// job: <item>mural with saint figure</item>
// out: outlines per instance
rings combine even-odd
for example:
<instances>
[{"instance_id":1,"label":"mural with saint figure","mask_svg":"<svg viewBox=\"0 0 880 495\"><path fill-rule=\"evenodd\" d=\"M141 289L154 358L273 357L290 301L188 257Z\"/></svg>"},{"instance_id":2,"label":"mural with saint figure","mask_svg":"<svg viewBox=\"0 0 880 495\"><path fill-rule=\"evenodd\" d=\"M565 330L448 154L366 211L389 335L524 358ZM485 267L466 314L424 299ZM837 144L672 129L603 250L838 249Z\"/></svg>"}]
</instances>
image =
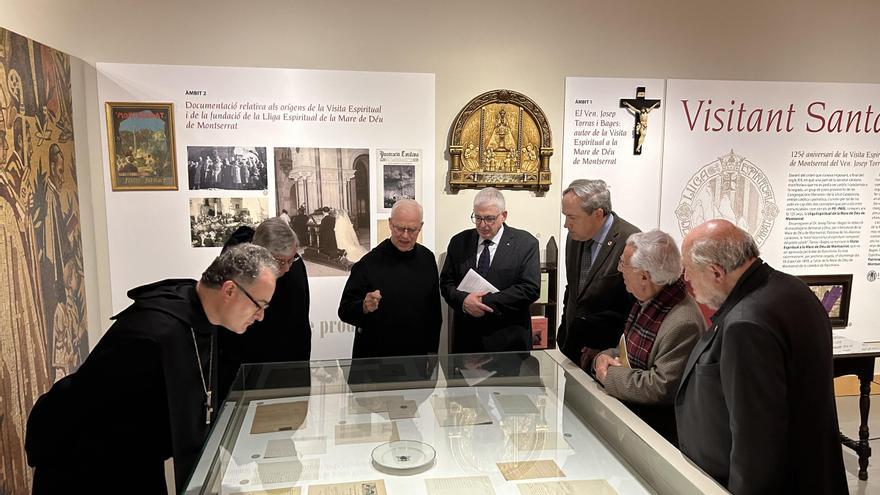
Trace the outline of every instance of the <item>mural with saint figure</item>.
<instances>
[{"instance_id":1,"label":"mural with saint figure","mask_svg":"<svg viewBox=\"0 0 880 495\"><path fill-rule=\"evenodd\" d=\"M27 417L36 399L56 381L74 371L88 354L79 211L76 180L69 56L0 27L0 383L0 493L30 493L31 471L27 466L23 447Z\"/></svg>"}]
</instances>

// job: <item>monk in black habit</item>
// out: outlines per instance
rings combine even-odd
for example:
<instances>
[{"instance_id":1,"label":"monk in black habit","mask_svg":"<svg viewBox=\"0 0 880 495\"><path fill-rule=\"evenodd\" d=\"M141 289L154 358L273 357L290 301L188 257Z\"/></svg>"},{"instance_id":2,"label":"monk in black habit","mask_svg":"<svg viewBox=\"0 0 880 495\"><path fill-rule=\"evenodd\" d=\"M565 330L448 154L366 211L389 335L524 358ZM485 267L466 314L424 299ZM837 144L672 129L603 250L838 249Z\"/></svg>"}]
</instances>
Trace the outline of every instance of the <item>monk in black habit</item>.
<instances>
[{"instance_id":1,"label":"monk in black habit","mask_svg":"<svg viewBox=\"0 0 880 495\"><path fill-rule=\"evenodd\" d=\"M310 296L307 273L305 263L297 253L299 239L282 216L263 221L256 230L248 226L240 226L225 243L224 251L236 245L250 242L267 248L277 262L280 274L273 297L263 319L254 323L244 335L226 331L219 334L220 363L220 399L225 398L235 379L241 363L277 363L310 360L311 330L309 318ZM243 375L234 387L308 387L310 383L309 366L304 364L273 365L266 373Z\"/></svg>"},{"instance_id":2,"label":"monk in black habit","mask_svg":"<svg viewBox=\"0 0 880 495\"><path fill-rule=\"evenodd\" d=\"M216 334L220 325L236 333L244 333L250 324L261 319L275 288L278 264L265 248L249 244L230 249L215 259L198 280L170 279L133 289L128 294L135 302L112 319L116 320L76 372L62 379L37 401L29 416L25 446L29 465L35 467L33 493L63 493L91 487L102 492L112 488L120 493L166 493L164 461L173 456L177 491L181 493L206 439L216 405Z\"/></svg>"},{"instance_id":3,"label":"monk in black habit","mask_svg":"<svg viewBox=\"0 0 880 495\"><path fill-rule=\"evenodd\" d=\"M353 347L353 358L433 354L437 352L442 319L441 312L438 270L434 255L430 250L416 242L423 223L422 207L414 200L400 200L394 204L389 221L392 236L378 245L353 266L342 295L338 311L340 319L357 327Z\"/></svg>"}]
</instances>

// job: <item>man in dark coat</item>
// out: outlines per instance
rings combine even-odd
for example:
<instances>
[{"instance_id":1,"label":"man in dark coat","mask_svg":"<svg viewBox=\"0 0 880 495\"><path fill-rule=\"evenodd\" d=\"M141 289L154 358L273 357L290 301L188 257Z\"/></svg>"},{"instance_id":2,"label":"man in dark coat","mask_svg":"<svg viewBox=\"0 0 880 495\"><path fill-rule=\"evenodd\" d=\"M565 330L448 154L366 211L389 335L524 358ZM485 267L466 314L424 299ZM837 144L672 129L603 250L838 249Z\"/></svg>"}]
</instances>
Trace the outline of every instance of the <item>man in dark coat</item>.
<instances>
[{"instance_id":1,"label":"man in dark coat","mask_svg":"<svg viewBox=\"0 0 880 495\"><path fill-rule=\"evenodd\" d=\"M711 220L690 231L683 241L683 265L698 302L716 310L709 330L695 346L687 362L675 403L680 450L734 494L817 493L832 495L848 493L843 464L832 379L832 341L830 321L820 301L799 279L771 268L760 259L758 249L751 235L725 220Z\"/></svg>"},{"instance_id":2,"label":"man in dark coat","mask_svg":"<svg viewBox=\"0 0 880 495\"><path fill-rule=\"evenodd\" d=\"M540 283L540 259L537 239L527 232L511 227L504 223L507 217L503 195L496 188L485 188L475 195L472 217L476 227L459 233L450 240L440 282L442 295L454 312L452 331L453 335L452 352L459 353L526 351L531 349L531 328L530 305L539 297ZM467 292L458 290L458 286L472 268L496 288L498 292Z\"/></svg>"},{"instance_id":3,"label":"man in dark coat","mask_svg":"<svg viewBox=\"0 0 880 495\"><path fill-rule=\"evenodd\" d=\"M563 313L557 336L558 347L570 359L586 369L600 351L617 346L629 311L634 301L626 289L623 278L617 267L629 236L640 230L612 212L610 191L604 181L581 179L573 181L563 192L562 210L569 235L566 246L566 287L563 299Z\"/></svg>"},{"instance_id":4,"label":"man in dark coat","mask_svg":"<svg viewBox=\"0 0 880 495\"><path fill-rule=\"evenodd\" d=\"M283 216L263 221L255 230L248 226L241 226L230 236L224 247L224 251L236 245L249 242L267 248L276 261L280 273L273 296L262 320L253 324L245 334L222 333L219 340L220 358L220 398L225 397L241 365L247 363L271 363L309 360L311 347L311 329L309 317L310 293L305 263L297 253L298 239ZM306 365L295 369L303 372L285 386L305 386L308 382Z\"/></svg>"},{"instance_id":5,"label":"man in dark coat","mask_svg":"<svg viewBox=\"0 0 880 495\"><path fill-rule=\"evenodd\" d=\"M442 320L437 265L433 252L416 242L422 227L422 208L415 200L400 200L393 205L389 223L391 237L381 243L354 264L342 294L338 311L341 320L357 327L353 345L353 358L424 355L437 353Z\"/></svg>"},{"instance_id":6,"label":"man in dark coat","mask_svg":"<svg viewBox=\"0 0 880 495\"><path fill-rule=\"evenodd\" d=\"M318 243L319 251L331 257L335 258L339 256L335 233L336 219L331 209L325 206L323 209L324 214L318 227L319 235Z\"/></svg>"},{"instance_id":7,"label":"man in dark coat","mask_svg":"<svg viewBox=\"0 0 880 495\"><path fill-rule=\"evenodd\" d=\"M305 209L301 207L298 210L296 215L291 219L291 225L298 238L299 245L302 247L310 245L308 228L309 216L305 214Z\"/></svg>"},{"instance_id":8,"label":"man in dark coat","mask_svg":"<svg viewBox=\"0 0 880 495\"><path fill-rule=\"evenodd\" d=\"M73 487L117 487L120 492L166 493L164 460L173 456L177 491L181 493L203 446L217 404L215 342L218 325L242 334L252 322L260 320L275 288L276 263L264 248L248 245L223 253L205 270L200 281L185 279L164 280L129 291L134 303L114 317L115 322L76 372L62 379L37 401L29 416L25 446L29 464L35 468L33 490L35 494L68 492Z\"/></svg>"}]
</instances>

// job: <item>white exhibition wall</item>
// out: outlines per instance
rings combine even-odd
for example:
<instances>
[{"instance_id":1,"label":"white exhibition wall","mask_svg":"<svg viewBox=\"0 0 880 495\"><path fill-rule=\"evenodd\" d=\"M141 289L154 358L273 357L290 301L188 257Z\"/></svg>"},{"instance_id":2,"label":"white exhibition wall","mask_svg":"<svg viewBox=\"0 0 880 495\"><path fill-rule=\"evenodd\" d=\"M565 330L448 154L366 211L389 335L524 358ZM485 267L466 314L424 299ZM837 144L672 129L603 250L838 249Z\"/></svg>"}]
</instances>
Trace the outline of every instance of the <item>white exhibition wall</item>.
<instances>
[{"instance_id":1,"label":"white exhibition wall","mask_svg":"<svg viewBox=\"0 0 880 495\"><path fill-rule=\"evenodd\" d=\"M350 150L369 150L369 247L377 245L377 236L390 212L382 207L379 151L416 150L422 158L417 163L417 198L429 212L434 210L434 75L420 74L113 64L98 64L98 106L103 114L106 102L173 102L178 186L176 191L112 191L108 148L104 145L104 181L113 313L131 304L125 293L131 288L163 278L197 278L219 252L220 247L193 247L190 202L211 198L243 198L243 204L267 203L268 216L277 216L282 206L276 205L276 183L288 178L275 175L275 150L285 150L297 171L298 165L321 155L332 174L316 180L334 183L321 202L309 200L309 211L324 205L336 208L351 206L339 203L346 194L343 182L354 179L351 173L346 178L335 160L351 155ZM268 190L190 189L187 165L188 147L220 147L265 148L269 173ZM311 316L313 328L312 359L324 359L350 356L354 329L340 322L335 312L348 273L322 264L310 264ZM426 222L421 243L434 250L435 230L433 222ZM102 142L107 143L107 119L101 119ZM313 153L297 153L304 149L322 149ZM285 207L293 215L298 204Z\"/></svg>"},{"instance_id":2,"label":"white exhibition wall","mask_svg":"<svg viewBox=\"0 0 880 495\"><path fill-rule=\"evenodd\" d=\"M81 204L92 206L91 214L83 209L82 222L91 343L108 328L112 312L108 222L104 186L106 142L98 131L105 117L97 104L95 63L109 61L127 63L270 67L435 73L434 156L426 154L425 161L435 163L436 211L427 212L426 224L435 223L436 253L441 257L449 238L469 225L467 218L474 191L446 192L448 131L456 114L472 97L492 89L507 88L526 94L543 108L553 133L555 153L550 160L554 183L543 197L527 191L506 192L511 224L536 234L543 247L552 234L560 245L559 195L566 179L563 169L566 76L598 76L746 80L880 82L880 65L873 63L880 41L873 33L880 10L879 2L772 2L749 0L721 4L696 0L669 3L640 0L629 2L555 1L551 8L531 2L506 0L429 2L268 0L243 7L240 2L207 0L154 0L147 9L137 0L95 0L86 5L45 0L5 0L0 12L2 26L73 55L73 91ZM635 220L640 211L617 199L615 206L624 217ZM655 135L662 114L650 116L649 142ZM632 97L632 87L619 97Z\"/></svg>"},{"instance_id":3,"label":"white exhibition wall","mask_svg":"<svg viewBox=\"0 0 880 495\"><path fill-rule=\"evenodd\" d=\"M799 275L849 275L853 279L849 336L861 340L877 340L877 319L868 309L880 286L876 279L880 234L875 226L880 203L874 195L880 164L874 96L879 93L874 85L704 81L620 78L566 78L562 184L581 177L602 178L610 184L615 212L645 230L660 227L680 240L688 230L707 218L727 217L752 233L761 246L764 259L777 268ZM418 197L431 212L437 185L432 161L433 83L432 75L112 64L98 64L98 98L101 108L105 102L174 102L179 189L175 191L112 191L107 155L104 162L113 310L118 312L128 304L127 289L162 277L197 276L219 249L191 247L190 200L207 197L265 199L270 217L276 213L275 149L288 149L294 162L315 160L308 150L361 149L370 151L370 247L382 239L380 221L388 216L382 202L381 153L391 148L416 150ZM188 148L202 146L265 147L270 172L267 191L188 190L186 162ZM315 359L349 356L352 329L337 320L336 307L346 273L311 268L313 353ZM645 98L657 101L648 114L641 154L634 153L636 116L620 100L635 98L638 87L645 87ZM283 120L296 112L247 110L274 104L316 105L308 114L326 115L326 121ZM349 122L329 121L349 112L349 105L380 108L382 113ZM204 119L200 104L234 103L235 109L212 111L217 118ZM436 251L434 226L428 221L422 242ZM564 259L565 229L559 228L560 259ZM158 269L142 259L166 259ZM565 287L565 273L560 273L559 294ZM102 140L106 142L106 121L102 120Z\"/></svg>"},{"instance_id":4,"label":"white exhibition wall","mask_svg":"<svg viewBox=\"0 0 880 495\"><path fill-rule=\"evenodd\" d=\"M870 304L880 298L880 193L880 85L854 84L679 80L567 78L566 87L564 183L576 178L604 178L611 186L614 209L643 230L659 227L680 241L690 229L711 218L726 218L751 233L759 244L763 259L775 268L800 276L828 276L815 290L821 295L851 279L849 326L840 333L855 340L880 340L880 318ZM641 156L633 154L634 114L621 109L621 99L632 99L637 86L647 87L645 98L659 100L659 107L648 113L647 132ZM626 136L611 143L619 128L627 129ZM828 305L836 301L833 291ZM841 309L831 308L833 317Z\"/></svg>"}]
</instances>

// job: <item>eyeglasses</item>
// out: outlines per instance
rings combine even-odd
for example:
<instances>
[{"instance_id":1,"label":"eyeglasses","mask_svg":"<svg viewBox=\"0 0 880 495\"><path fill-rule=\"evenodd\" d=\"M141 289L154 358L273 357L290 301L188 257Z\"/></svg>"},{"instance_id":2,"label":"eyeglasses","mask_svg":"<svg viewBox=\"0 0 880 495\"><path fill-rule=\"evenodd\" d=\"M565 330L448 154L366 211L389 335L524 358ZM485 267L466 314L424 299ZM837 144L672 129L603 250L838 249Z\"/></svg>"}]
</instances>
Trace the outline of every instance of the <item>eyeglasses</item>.
<instances>
[{"instance_id":1,"label":"eyeglasses","mask_svg":"<svg viewBox=\"0 0 880 495\"><path fill-rule=\"evenodd\" d=\"M415 235L421 230L422 226L417 227L413 228L404 227L392 224L391 226L395 233L401 235L405 233L412 235Z\"/></svg>"},{"instance_id":2,"label":"eyeglasses","mask_svg":"<svg viewBox=\"0 0 880 495\"><path fill-rule=\"evenodd\" d=\"M284 269L286 267L290 266L294 263L303 258L296 252L290 259L286 260L281 259L277 257L274 258L278 265L280 269Z\"/></svg>"},{"instance_id":3,"label":"eyeglasses","mask_svg":"<svg viewBox=\"0 0 880 495\"><path fill-rule=\"evenodd\" d=\"M269 303L261 304L244 289L239 283L234 280L230 280L235 284L237 288L243 292L246 296L257 308L256 312L262 311L266 311L269 307Z\"/></svg>"},{"instance_id":4,"label":"eyeglasses","mask_svg":"<svg viewBox=\"0 0 880 495\"><path fill-rule=\"evenodd\" d=\"M477 214L472 213L470 217L471 221L475 224L478 225L482 222L488 225L493 225L499 217L497 216L484 216L486 217L475 215Z\"/></svg>"}]
</instances>

